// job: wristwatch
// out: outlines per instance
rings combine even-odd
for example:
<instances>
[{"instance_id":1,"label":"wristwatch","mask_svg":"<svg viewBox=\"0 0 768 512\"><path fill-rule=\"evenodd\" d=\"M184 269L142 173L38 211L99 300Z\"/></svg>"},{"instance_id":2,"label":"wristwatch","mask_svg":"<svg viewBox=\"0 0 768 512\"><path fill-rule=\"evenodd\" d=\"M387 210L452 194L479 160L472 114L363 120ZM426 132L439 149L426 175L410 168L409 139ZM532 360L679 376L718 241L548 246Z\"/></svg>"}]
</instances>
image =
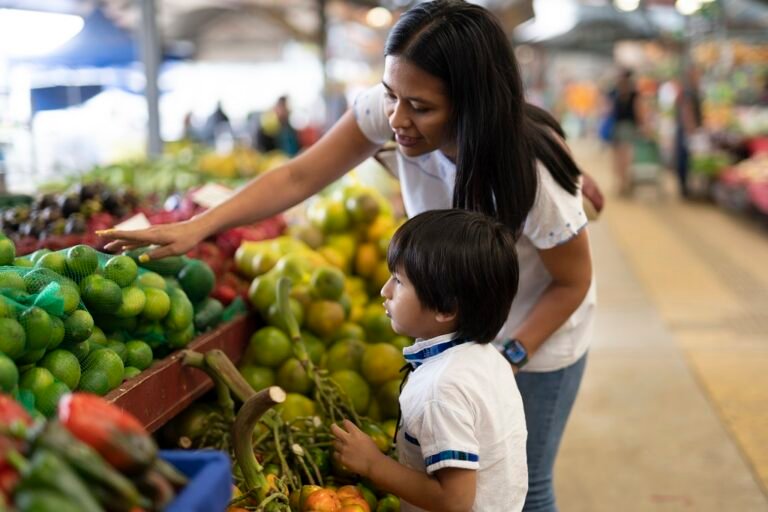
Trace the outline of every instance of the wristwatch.
<instances>
[{"instance_id":1,"label":"wristwatch","mask_svg":"<svg viewBox=\"0 0 768 512\"><path fill-rule=\"evenodd\" d=\"M509 363L519 369L521 369L528 361L528 354L526 349L518 339L512 338L514 339L509 339L503 343L502 353Z\"/></svg>"}]
</instances>

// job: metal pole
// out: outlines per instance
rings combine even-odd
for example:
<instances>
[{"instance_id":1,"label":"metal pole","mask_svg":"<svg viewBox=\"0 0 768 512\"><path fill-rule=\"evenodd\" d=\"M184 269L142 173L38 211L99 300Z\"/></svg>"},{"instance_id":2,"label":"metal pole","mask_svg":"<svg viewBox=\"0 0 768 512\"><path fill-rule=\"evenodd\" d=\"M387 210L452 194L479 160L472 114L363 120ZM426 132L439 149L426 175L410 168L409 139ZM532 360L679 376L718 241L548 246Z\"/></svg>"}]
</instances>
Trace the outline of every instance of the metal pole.
<instances>
[{"instance_id":1,"label":"metal pole","mask_svg":"<svg viewBox=\"0 0 768 512\"><path fill-rule=\"evenodd\" d=\"M319 17L318 36L318 40L320 55L320 60L322 69L323 77L322 94L327 113L328 112L329 102L329 91L327 62L328 58L327 47L328 20L327 19L326 8L327 0L317 0L317 5Z\"/></svg>"},{"instance_id":2,"label":"metal pole","mask_svg":"<svg viewBox=\"0 0 768 512\"><path fill-rule=\"evenodd\" d=\"M155 0L141 0L141 8L142 14L140 35L139 39L142 58L146 77L145 94L147 102L148 118L148 132L147 151L149 159L157 157L162 153L162 141L160 137L159 122L159 104L158 75L160 56L160 49L159 36L156 21L156 11Z\"/></svg>"}]
</instances>

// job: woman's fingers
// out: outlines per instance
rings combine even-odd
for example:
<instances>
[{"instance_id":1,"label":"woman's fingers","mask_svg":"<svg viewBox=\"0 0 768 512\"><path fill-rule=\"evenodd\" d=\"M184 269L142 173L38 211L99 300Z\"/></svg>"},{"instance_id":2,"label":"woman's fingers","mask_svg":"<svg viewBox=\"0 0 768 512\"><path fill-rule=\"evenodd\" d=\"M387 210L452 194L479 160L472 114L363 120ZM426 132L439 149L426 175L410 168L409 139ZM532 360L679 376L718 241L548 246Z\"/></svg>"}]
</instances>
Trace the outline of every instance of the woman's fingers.
<instances>
[{"instance_id":1,"label":"woman's fingers","mask_svg":"<svg viewBox=\"0 0 768 512\"><path fill-rule=\"evenodd\" d=\"M149 258L153 260L175 255L179 254L184 251L180 251L175 244L170 244L168 245L162 246L152 250L146 254Z\"/></svg>"}]
</instances>

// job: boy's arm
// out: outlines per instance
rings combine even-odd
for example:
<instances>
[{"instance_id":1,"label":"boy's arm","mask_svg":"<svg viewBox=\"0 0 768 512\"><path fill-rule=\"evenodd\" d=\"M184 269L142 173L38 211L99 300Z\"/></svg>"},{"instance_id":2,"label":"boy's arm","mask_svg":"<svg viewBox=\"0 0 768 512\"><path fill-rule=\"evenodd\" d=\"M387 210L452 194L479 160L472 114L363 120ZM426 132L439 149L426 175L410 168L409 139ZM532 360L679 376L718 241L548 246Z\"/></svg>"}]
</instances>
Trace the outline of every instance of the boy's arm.
<instances>
[{"instance_id":1,"label":"boy's arm","mask_svg":"<svg viewBox=\"0 0 768 512\"><path fill-rule=\"evenodd\" d=\"M351 422L345 419L343 429L336 425L330 426L336 438L334 455L349 469L369 479L380 489L398 496L411 504L426 510L450 512L463 512L471 510L475 499L476 485L476 470L460 468L446 468L436 471L434 476L408 468L380 452L372 440Z\"/></svg>"}]
</instances>

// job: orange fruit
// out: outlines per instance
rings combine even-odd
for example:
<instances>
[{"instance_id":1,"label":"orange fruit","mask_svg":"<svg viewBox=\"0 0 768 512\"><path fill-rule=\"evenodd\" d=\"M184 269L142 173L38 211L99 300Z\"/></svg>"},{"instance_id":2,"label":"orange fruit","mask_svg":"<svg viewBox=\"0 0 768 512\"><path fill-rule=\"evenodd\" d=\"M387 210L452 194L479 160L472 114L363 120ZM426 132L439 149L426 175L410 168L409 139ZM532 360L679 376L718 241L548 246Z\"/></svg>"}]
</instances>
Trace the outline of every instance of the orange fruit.
<instances>
[{"instance_id":1,"label":"orange fruit","mask_svg":"<svg viewBox=\"0 0 768 512\"><path fill-rule=\"evenodd\" d=\"M365 331L360 325L350 322L344 322L340 327L329 336L328 341L332 342L344 339L354 339L364 341L365 339Z\"/></svg>"},{"instance_id":2,"label":"orange fruit","mask_svg":"<svg viewBox=\"0 0 768 512\"><path fill-rule=\"evenodd\" d=\"M2 238L0 241L0 266L12 265L16 256L16 250L15 245L10 239L6 238Z\"/></svg>"},{"instance_id":3,"label":"orange fruit","mask_svg":"<svg viewBox=\"0 0 768 512\"><path fill-rule=\"evenodd\" d=\"M75 343L87 340L91 335L93 331L94 323L92 316L84 309L79 309L74 311L71 315L64 320L65 334L65 338L68 342Z\"/></svg>"},{"instance_id":4,"label":"orange fruit","mask_svg":"<svg viewBox=\"0 0 768 512\"><path fill-rule=\"evenodd\" d=\"M360 245L355 256L354 270L356 274L368 278L372 276L379 261L379 252L377 246L372 243L368 242Z\"/></svg>"},{"instance_id":5,"label":"orange fruit","mask_svg":"<svg viewBox=\"0 0 768 512\"><path fill-rule=\"evenodd\" d=\"M151 365L153 358L153 353L151 347L146 342L139 340L131 340L125 344L125 360L126 366L134 367L142 371Z\"/></svg>"},{"instance_id":6,"label":"orange fruit","mask_svg":"<svg viewBox=\"0 0 768 512\"><path fill-rule=\"evenodd\" d=\"M332 247L326 246L322 246L317 251L329 264L334 266L342 271L348 271L348 266L349 260L345 258L343 254L337 249Z\"/></svg>"},{"instance_id":7,"label":"orange fruit","mask_svg":"<svg viewBox=\"0 0 768 512\"><path fill-rule=\"evenodd\" d=\"M371 396L370 388L363 378L356 372L352 370L342 370L331 373L330 378L346 395L358 414L362 414L367 410Z\"/></svg>"},{"instance_id":8,"label":"orange fruit","mask_svg":"<svg viewBox=\"0 0 768 512\"><path fill-rule=\"evenodd\" d=\"M300 417L309 417L315 415L316 407L314 401L300 394L294 393L288 393L284 402L276 406L276 408L280 413L285 422L289 423Z\"/></svg>"},{"instance_id":9,"label":"orange fruit","mask_svg":"<svg viewBox=\"0 0 768 512\"><path fill-rule=\"evenodd\" d=\"M24 353L26 344L26 333L23 326L17 320L10 318L0 318L0 352L12 359L17 359Z\"/></svg>"},{"instance_id":10,"label":"orange fruit","mask_svg":"<svg viewBox=\"0 0 768 512\"><path fill-rule=\"evenodd\" d=\"M24 326L26 334L26 351L32 351L46 349L51 340L53 332L53 325L51 318L44 309L33 306L26 309L19 317L19 323Z\"/></svg>"},{"instance_id":11,"label":"orange fruit","mask_svg":"<svg viewBox=\"0 0 768 512\"><path fill-rule=\"evenodd\" d=\"M386 260L378 262L371 276L370 286L369 290L372 295L378 295L380 291L389 279L391 274Z\"/></svg>"},{"instance_id":12,"label":"orange fruit","mask_svg":"<svg viewBox=\"0 0 768 512\"><path fill-rule=\"evenodd\" d=\"M269 368L252 365L244 365L239 370L241 374L254 390L259 391L275 384L275 372Z\"/></svg>"},{"instance_id":13,"label":"orange fruit","mask_svg":"<svg viewBox=\"0 0 768 512\"><path fill-rule=\"evenodd\" d=\"M321 337L325 337L330 335L338 329L343 323L345 318L345 314L343 306L337 302L325 300L320 300L311 303L307 312L306 325L309 330Z\"/></svg>"},{"instance_id":14,"label":"orange fruit","mask_svg":"<svg viewBox=\"0 0 768 512\"><path fill-rule=\"evenodd\" d=\"M255 308L262 312L266 312L271 304L276 303L276 275L270 273L255 278L250 285L248 292L248 296L251 303Z\"/></svg>"},{"instance_id":15,"label":"orange fruit","mask_svg":"<svg viewBox=\"0 0 768 512\"><path fill-rule=\"evenodd\" d=\"M152 321L162 320L168 313L170 309L171 303L169 296L164 290L152 287L144 287L143 291L145 295L145 304L142 313L143 318Z\"/></svg>"},{"instance_id":16,"label":"orange fruit","mask_svg":"<svg viewBox=\"0 0 768 512\"><path fill-rule=\"evenodd\" d=\"M123 255L117 255L109 259L104 266L104 276L109 279L115 282L118 286L123 287L129 286L137 278L138 272L138 266L131 257Z\"/></svg>"},{"instance_id":17,"label":"orange fruit","mask_svg":"<svg viewBox=\"0 0 768 512\"><path fill-rule=\"evenodd\" d=\"M325 368L331 373L342 370L359 370L361 361L367 345L360 340L348 339L335 342L326 353L326 357Z\"/></svg>"},{"instance_id":18,"label":"orange fruit","mask_svg":"<svg viewBox=\"0 0 768 512\"><path fill-rule=\"evenodd\" d=\"M41 256L35 263L35 267L49 269L61 275L66 275L66 258L64 254L56 252L51 252Z\"/></svg>"},{"instance_id":19,"label":"orange fruit","mask_svg":"<svg viewBox=\"0 0 768 512\"><path fill-rule=\"evenodd\" d=\"M368 194L363 193L349 197L345 202L345 207L352 221L359 224L368 224L374 221L377 217L379 213L379 205L375 198Z\"/></svg>"},{"instance_id":20,"label":"orange fruit","mask_svg":"<svg viewBox=\"0 0 768 512\"><path fill-rule=\"evenodd\" d=\"M91 275L81 282L85 285L82 290L82 298L88 308L97 313L106 313L111 314L116 312L121 305L123 300L122 291L116 282L96 275ZM132 262L131 258L127 258Z\"/></svg>"},{"instance_id":21,"label":"orange fruit","mask_svg":"<svg viewBox=\"0 0 768 512\"><path fill-rule=\"evenodd\" d=\"M321 230L324 234L344 231L349 226L350 220L349 216L344 206L343 202L334 200L327 198L319 198L311 204L307 210L307 217L311 224Z\"/></svg>"},{"instance_id":22,"label":"orange fruit","mask_svg":"<svg viewBox=\"0 0 768 512\"><path fill-rule=\"evenodd\" d=\"M62 382L71 390L76 389L81 377L81 371L80 364L76 356L65 350L59 349L49 353L38 363L39 367L48 369L54 377Z\"/></svg>"},{"instance_id":23,"label":"orange fruit","mask_svg":"<svg viewBox=\"0 0 768 512\"><path fill-rule=\"evenodd\" d=\"M331 267L320 267L313 272L310 281L310 293L314 298L335 301L339 299L344 291L345 278L343 273L339 269Z\"/></svg>"},{"instance_id":24,"label":"orange fruit","mask_svg":"<svg viewBox=\"0 0 768 512\"><path fill-rule=\"evenodd\" d=\"M41 391L52 384L55 380L53 375L47 368L33 367L24 372L21 376L19 383L20 388L30 390L37 397Z\"/></svg>"},{"instance_id":25,"label":"orange fruit","mask_svg":"<svg viewBox=\"0 0 768 512\"><path fill-rule=\"evenodd\" d=\"M70 248L66 254L66 267L68 276L78 281L89 275L94 273L98 267L98 254L94 249L89 246L81 244Z\"/></svg>"},{"instance_id":26,"label":"orange fruit","mask_svg":"<svg viewBox=\"0 0 768 512\"><path fill-rule=\"evenodd\" d=\"M0 290L5 289L11 289L26 292L26 285L22 276L18 273L14 271L9 270L7 271L0 271Z\"/></svg>"},{"instance_id":27,"label":"orange fruit","mask_svg":"<svg viewBox=\"0 0 768 512\"><path fill-rule=\"evenodd\" d=\"M393 495L388 494L378 502L376 512L400 512L400 499Z\"/></svg>"},{"instance_id":28,"label":"orange fruit","mask_svg":"<svg viewBox=\"0 0 768 512\"><path fill-rule=\"evenodd\" d=\"M12 393L18 384L19 376L18 370L14 362L4 354L0 353L0 392L5 393Z\"/></svg>"},{"instance_id":29,"label":"orange fruit","mask_svg":"<svg viewBox=\"0 0 768 512\"><path fill-rule=\"evenodd\" d=\"M267 367L270 368L276 368L282 365L293 353L292 344L289 338L279 329L273 326L269 326L260 329L251 336L244 358L245 362Z\"/></svg>"},{"instance_id":30,"label":"orange fruit","mask_svg":"<svg viewBox=\"0 0 768 512\"><path fill-rule=\"evenodd\" d=\"M372 386L376 387L388 381L398 378L400 374L400 370L405 363L405 359L400 351L392 345L385 343L376 343L366 347L361 360L361 373Z\"/></svg>"},{"instance_id":31,"label":"orange fruit","mask_svg":"<svg viewBox=\"0 0 768 512\"><path fill-rule=\"evenodd\" d=\"M106 376L109 390L116 388L123 381L124 365L123 361L117 353L107 347L90 353L83 363L82 367L85 373L96 371L103 372Z\"/></svg>"},{"instance_id":32,"label":"orange fruit","mask_svg":"<svg viewBox=\"0 0 768 512\"><path fill-rule=\"evenodd\" d=\"M277 372L276 377L276 384L286 391L290 393L308 394L311 390L313 386L313 382L310 378L306 370L299 360L295 358L288 358L281 366Z\"/></svg>"}]
</instances>

